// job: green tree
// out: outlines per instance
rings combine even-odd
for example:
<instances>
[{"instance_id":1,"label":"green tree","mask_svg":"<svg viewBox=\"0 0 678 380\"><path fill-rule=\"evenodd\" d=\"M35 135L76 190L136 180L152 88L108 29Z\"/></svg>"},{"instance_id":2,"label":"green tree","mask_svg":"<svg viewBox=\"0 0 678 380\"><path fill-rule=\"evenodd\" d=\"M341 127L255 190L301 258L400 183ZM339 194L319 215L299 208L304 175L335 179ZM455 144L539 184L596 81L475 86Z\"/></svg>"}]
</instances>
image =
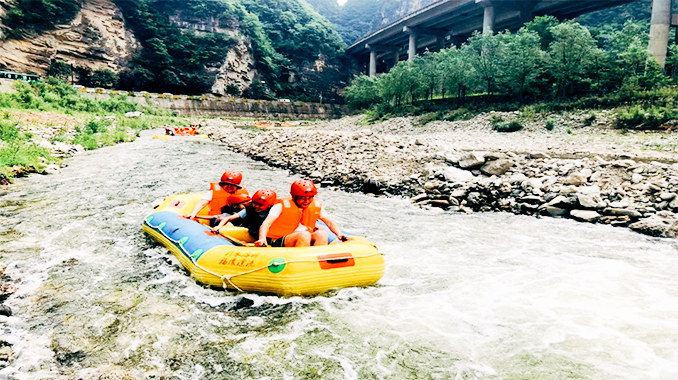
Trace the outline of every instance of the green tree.
<instances>
[{"instance_id":1,"label":"green tree","mask_svg":"<svg viewBox=\"0 0 678 380\"><path fill-rule=\"evenodd\" d=\"M118 79L117 75L113 72L109 70L103 69L101 70L95 70L92 74L90 78L91 84L96 87L111 88L115 87L117 83Z\"/></svg>"},{"instance_id":2,"label":"green tree","mask_svg":"<svg viewBox=\"0 0 678 380\"><path fill-rule=\"evenodd\" d=\"M477 80L477 75L469 57L466 51L460 50L453 46L449 48L441 50L436 56L437 65L441 74L441 82L443 97L447 93L453 94L459 99L459 103L463 103L463 99L467 90L475 87Z\"/></svg>"},{"instance_id":3,"label":"green tree","mask_svg":"<svg viewBox=\"0 0 678 380\"><path fill-rule=\"evenodd\" d=\"M356 108L367 108L382 101L379 95L377 87L377 79L366 75L360 75L353 80L349 86L345 88L344 96L348 104Z\"/></svg>"},{"instance_id":4,"label":"green tree","mask_svg":"<svg viewBox=\"0 0 678 380\"><path fill-rule=\"evenodd\" d=\"M560 23L556 17L548 15L546 16L540 16L536 17L531 21L525 24L523 27L524 30L534 32L539 36L540 40L541 50L547 50L549 46L554 39L554 37L550 29L551 28L560 24Z\"/></svg>"},{"instance_id":5,"label":"green tree","mask_svg":"<svg viewBox=\"0 0 678 380\"><path fill-rule=\"evenodd\" d=\"M46 75L57 78L65 82L69 81L72 77L74 71L72 66L65 62L60 60L53 60L51 63Z\"/></svg>"},{"instance_id":6,"label":"green tree","mask_svg":"<svg viewBox=\"0 0 678 380\"><path fill-rule=\"evenodd\" d=\"M549 28L554 38L553 42L550 44L548 52L548 61L550 68L550 73L556 81L556 85L559 93L562 98L566 98L569 94L572 87L576 84L578 84L584 79L596 56L602 53L596 46L595 41L588 30L584 27L574 22L565 22L556 26Z\"/></svg>"},{"instance_id":7,"label":"green tree","mask_svg":"<svg viewBox=\"0 0 678 380\"><path fill-rule=\"evenodd\" d=\"M540 38L538 34L523 27L517 34L505 33L501 33L499 36L501 42L506 47L505 51L504 60L502 63L504 79L504 85L508 87L508 92L518 95L521 102L523 101L525 92L539 77L542 72L545 58L545 53L540 49L541 43Z\"/></svg>"},{"instance_id":8,"label":"green tree","mask_svg":"<svg viewBox=\"0 0 678 380\"><path fill-rule=\"evenodd\" d=\"M505 45L503 44L500 36L493 34L485 34L476 32L462 48L469 58L470 62L478 76L485 84L485 89L488 94L492 94L495 90L495 79L503 75L503 69L501 62L505 61L504 56L506 52Z\"/></svg>"}]
</instances>

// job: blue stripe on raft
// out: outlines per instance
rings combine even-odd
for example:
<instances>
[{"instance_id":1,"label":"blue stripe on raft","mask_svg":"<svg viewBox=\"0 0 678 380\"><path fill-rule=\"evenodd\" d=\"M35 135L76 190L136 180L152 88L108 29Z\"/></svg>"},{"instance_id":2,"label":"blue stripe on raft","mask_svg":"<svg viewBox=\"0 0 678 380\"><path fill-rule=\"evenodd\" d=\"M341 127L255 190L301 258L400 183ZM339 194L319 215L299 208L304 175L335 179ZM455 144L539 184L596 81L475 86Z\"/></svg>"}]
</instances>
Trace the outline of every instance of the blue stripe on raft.
<instances>
[{"instance_id":1,"label":"blue stripe on raft","mask_svg":"<svg viewBox=\"0 0 678 380\"><path fill-rule=\"evenodd\" d=\"M190 255L199 250L203 253L217 246L235 246L231 242L222 237L211 235L207 233L211 230L206 226L195 221L184 218L173 212L165 211L160 211L150 215L145 219L144 223L157 230L160 229L164 235L175 241L181 241L187 238L182 244L187 254ZM197 256L193 258L197 261Z\"/></svg>"},{"instance_id":2,"label":"blue stripe on raft","mask_svg":"<svg viewBox=\"0 0 678 380\"><path fill-rule=\"evenodd\" d=\"M316 223L316 227L325 229L328 234L328 242L331 243L335 240L337 239L337 235L333 233L330 229L323 221L319 220ZM353 236L353 235L342 230L342 233L347 236Z\"/></svg>"}]
</instances>

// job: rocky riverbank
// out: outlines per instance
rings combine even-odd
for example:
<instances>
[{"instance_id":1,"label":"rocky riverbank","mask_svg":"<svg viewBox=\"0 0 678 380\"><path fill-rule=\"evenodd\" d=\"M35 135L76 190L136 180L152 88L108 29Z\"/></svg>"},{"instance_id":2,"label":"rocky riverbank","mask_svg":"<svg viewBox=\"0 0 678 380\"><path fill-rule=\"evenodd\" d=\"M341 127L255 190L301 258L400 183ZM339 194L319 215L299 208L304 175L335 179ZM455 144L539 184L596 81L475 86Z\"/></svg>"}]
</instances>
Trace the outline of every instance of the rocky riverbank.
<instances>
[{"instance_id":1,"label":"rocky riverbank","mask_svg":"<svg viewBox=\"0 0 678 380\"><path fill-rule=\"evenodd\" d=\"M492 113L461 122L436 122L420 125L419 118L400 118L366 126L360 116L302 126L261 130L243 127L232 121L212 120L204 130L214 139L225 143L233 150L273 166L285 168L328 186L385 196L396 195L404 196L423 206L439 207L454 212L504 211L519 214L570 218L585 222L625 226L647 235L678 238L678 136L675 132L623 133L610 128L611 112L599 111L592 122L590 114L572 113L550 117L555 121L553 130L547 130L539 120L525 123L524 130L512 133L496 133L490 126L490 118L499 116L509 118L513 115Z\"/></svg>"}]
</instances>

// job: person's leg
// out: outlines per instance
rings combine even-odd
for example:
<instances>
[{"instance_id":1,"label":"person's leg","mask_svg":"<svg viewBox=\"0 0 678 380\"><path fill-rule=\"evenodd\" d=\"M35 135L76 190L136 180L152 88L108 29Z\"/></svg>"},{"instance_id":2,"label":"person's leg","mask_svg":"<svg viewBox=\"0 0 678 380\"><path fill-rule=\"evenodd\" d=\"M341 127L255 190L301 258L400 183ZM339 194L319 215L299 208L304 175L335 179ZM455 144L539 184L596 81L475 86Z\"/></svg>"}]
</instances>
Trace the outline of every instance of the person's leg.
<instances>
[{"instance_id":1,"label":"person's leg","mask_svg":"<svg viewBox=\"0 0 678 380\"><path fill-rule=\"evenodd\" d=\"M328 244L328 234L324 229L320 228L319 228L311 234L311 245L315 246L326 245Z\"/></svg>"},{"instance_id":2,"label":"person's leg","mask_svg":"<svg viewBox=\"0 0 678 380\"><path fill-rule=\"evenodd\" d=\"M286 236L284 241L285 247L305 247L311 245L311 236L310 232L306 231L298 231Z\"/></svg>"}]
</instances>

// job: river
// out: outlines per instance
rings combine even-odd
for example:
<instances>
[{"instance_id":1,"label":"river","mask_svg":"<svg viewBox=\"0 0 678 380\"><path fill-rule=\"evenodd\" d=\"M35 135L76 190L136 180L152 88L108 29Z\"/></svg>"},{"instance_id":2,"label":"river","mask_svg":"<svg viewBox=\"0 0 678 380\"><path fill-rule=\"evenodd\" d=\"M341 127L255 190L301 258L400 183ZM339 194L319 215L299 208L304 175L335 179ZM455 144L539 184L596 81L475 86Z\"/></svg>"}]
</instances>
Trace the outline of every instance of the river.
<instances>
[{"instance_id":1,"label":"river","mask_svg":"<svg viewBox=\"0 0 678 380\"><path fill-rule=\"evenodd\" d=\"M61 173L48 176L34 175L0 190L0 258L18 289L5 303L13 309L12 317L0 317L1 338L13 345L14 357L0 372L0 379L58 378L289 379L678 379L678 241L642 236L628 230L550 218L541 219L505 214L453 214L434 209L420 209L401 199L380 199L321 188L320 197L345 230L370 237L385 255L386 274L375 287L345 289L310 298L241 294L208 288L195 283L167 250L143 234L140 225L155 200L174 193L202 191L226 169L240 169L250 191L269 186L285 195L294 176L230 152L214 142L155 141L145 132L138 141L92 151L71 159Z\"/></svg>"}]
</instances>

